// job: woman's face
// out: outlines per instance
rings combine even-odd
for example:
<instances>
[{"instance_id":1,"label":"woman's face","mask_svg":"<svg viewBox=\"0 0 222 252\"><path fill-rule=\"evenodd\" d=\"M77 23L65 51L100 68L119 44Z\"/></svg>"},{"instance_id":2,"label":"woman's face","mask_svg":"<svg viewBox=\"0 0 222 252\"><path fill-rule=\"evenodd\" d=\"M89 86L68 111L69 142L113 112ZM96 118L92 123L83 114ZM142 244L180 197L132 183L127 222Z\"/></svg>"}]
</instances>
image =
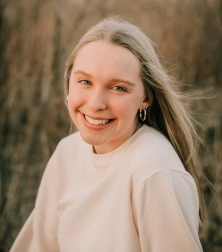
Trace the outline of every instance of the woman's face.
<instances>
[{"instance_id":1,"label":"woman's face","mask_svg":"<svg viewBox=\"0 0 222 252\"><path fill-rule=\"evenodd\" d=\"M106 153L112 151L126 141L134 132L138 124L137 113L139 109L143 109L149 105L149 101L145 101L144 87L140 75L140 65L139 61L133 53L126 48L110 43L103 41L97 41L89 43L82 48L77 55L74 64L70 77L68 106L69 112L74 123L78 129L84 141L94 146L95 153Z\"/></svg>"}]
</instances>

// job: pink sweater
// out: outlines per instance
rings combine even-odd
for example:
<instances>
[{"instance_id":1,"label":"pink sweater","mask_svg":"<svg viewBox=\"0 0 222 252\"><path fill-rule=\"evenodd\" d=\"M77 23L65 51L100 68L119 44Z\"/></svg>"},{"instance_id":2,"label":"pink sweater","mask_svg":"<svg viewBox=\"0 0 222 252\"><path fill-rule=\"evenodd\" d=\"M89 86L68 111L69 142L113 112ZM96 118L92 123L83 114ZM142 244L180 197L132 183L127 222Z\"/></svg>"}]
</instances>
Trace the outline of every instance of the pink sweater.
<instances>
[{"instance_id":1,"label":"pink sweater","mask_svg":"<svg viewBox=\"0 0 222 252\"><path fill-rule=\"evenodd\" d=\"M38 193L35 208L18 236L10 252L115 252L192 252L203 251L198 237L198 199L196 187L194 180L185 170L175 151L167 139L155 129L144 125L122 145L110 153L104 154L94 154L91 146L83 141L79 133L75 133L61 141L48 163Z\"/></svg>"}]
</instances>

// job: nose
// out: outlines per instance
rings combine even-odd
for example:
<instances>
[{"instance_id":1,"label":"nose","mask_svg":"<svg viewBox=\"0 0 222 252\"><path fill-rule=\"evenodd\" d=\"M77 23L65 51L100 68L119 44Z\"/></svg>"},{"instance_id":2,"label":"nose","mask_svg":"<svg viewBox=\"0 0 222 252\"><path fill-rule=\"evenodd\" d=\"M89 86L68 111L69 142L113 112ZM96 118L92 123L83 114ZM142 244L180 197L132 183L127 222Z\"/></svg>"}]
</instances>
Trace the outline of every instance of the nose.
<instances>
[{"instance_id":1,"label":"nose","mask_svg":"<svg viewBox=\"0 0 222 252\"><path fill-rule=\"evenodd\" d=\"M99 88L96 89L96 88L91 91L89 96L88 97L88 105L92 111L94 111L105 110L107 107L107 98L104 90L103 90Z\"/></svg>"}]
</instances>

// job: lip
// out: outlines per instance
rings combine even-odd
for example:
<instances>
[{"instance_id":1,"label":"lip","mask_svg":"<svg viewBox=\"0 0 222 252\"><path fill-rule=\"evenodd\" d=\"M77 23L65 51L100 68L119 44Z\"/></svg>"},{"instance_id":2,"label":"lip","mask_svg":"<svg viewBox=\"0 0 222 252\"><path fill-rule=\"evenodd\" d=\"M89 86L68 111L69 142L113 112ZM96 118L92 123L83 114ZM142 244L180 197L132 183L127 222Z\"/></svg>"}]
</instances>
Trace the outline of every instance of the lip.
<instances>
[{"instance_id":1,"label":"lip","mask_svg":"<svg viewBox=\"0 0 222 252\"><path fill-rule=\"evenodd\" d=\"M82 118L83 122L85 125L86 126L91 129L100 130L104 129L110 126L115 120L116 119L110 119L112 120L108 123L103 125L93 125L88 122L85 118L85 115L87 114L84 114L80 112L79 112ZM90 116L86 115L89 117L94 120L111 120L109 119L103 118Z\"/></svg>"}]
</instances>

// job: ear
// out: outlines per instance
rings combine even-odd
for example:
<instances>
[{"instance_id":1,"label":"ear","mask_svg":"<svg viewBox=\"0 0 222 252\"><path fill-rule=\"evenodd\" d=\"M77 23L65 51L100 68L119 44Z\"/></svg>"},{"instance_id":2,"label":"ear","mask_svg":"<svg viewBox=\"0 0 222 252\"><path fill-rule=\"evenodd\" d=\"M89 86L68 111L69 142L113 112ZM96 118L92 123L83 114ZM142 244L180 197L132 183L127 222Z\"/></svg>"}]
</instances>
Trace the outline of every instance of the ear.
<instances>
[{"instance_id":1,"label":"ear","mask_svg":"<svg viewBox=\"0 0 222 252\"><path fill-rule=\"evenodd\" d=\"M148 97L146 97L140 107L141 111L142 110L146 109L150 106L151 102Z\"/></svg>"}]
</instances>

